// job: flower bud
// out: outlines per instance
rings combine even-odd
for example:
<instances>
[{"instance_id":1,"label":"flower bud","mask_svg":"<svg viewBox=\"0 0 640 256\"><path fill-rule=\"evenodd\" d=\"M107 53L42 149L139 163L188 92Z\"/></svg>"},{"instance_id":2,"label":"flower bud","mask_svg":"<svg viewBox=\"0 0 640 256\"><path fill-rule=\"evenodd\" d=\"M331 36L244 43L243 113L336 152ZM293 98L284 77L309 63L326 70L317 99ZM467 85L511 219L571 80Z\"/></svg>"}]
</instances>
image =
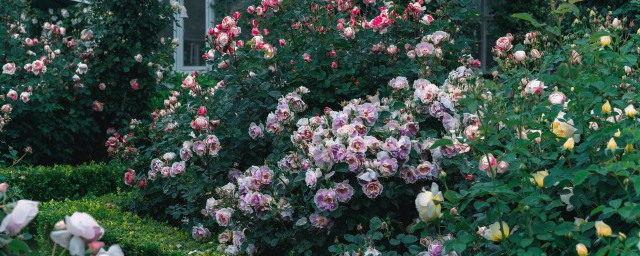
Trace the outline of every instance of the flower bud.
<instances>
[{"instance_id":1,"label":"flower bud","mask_svg":"<svg viewBox=\"0 0 640 256\"><path fill-rule=\"evenodd\" d=\"M598 236L601 237L607 237L611 236L612 232L612 231L611 227L602 221L596 221L595 224L596 231Z\"/></svg>"},{"instance_id":2,"label":"flower bud","mask_svg":"<svg viewBox=\"0 0 640 256\"><path fill-rule=\"evenodd\" d=\"M572 151L575 145L574 139L571 137L569 138L568 138L566 142L563 144L563 148L566 150Z\"/></svg>"},{"instance_id":3,"label":"flower bud","mask_svg":"<svg viewBox=\"0 0 640 256\"><path fill-rule=\"evenodd\" d=\"M8 188L8 184L3 182L3 183L0 184L0 193L5 194Z\"/></svg>"},{"instance_id":4,"label":"flower bud","mask_svg":"<svg viewBox=\"0 0 640 256\"><path fill-rule=\"evenodd\" d=\"M634 148L633 144L627 144L625 147L625 153L628 153L634 150Z\"/></svg>"},{"instance_id":5,"label":"flower bud","mask_svg":"<svg viewBox=\"0 0 640 256\"><path fill-rule=\"evenodd\" d=\"M613 151L617 149L617 144L614 138L612 137L607 144L607 149Z\"/></svg>"},{"instance_id":6,"label":"flower bud","mask_svg":"<svg viewBox=\"0 0 640 256\"><path fill-rule=\"evenodd\" d=\"M579 256L586 256L588 254L588 250L584 244L580 243L576 245L576 251Z\"/></svg>"},{"instance_id":7,"label":"flower bud","mask_svg":"<svg viewBox=\"0 0 640 256\"><path fill-rule=\"evenodd\" d=\"M635 117L636 114L637 116L638 111L636 110L632 104L630 104L624 109L625 113L626 116L631 118Z\"/></svg>"},{"instance_id":8,"label":"flower bud","mask_svg":"<svg viewBox=\"0 0 640 256\"><path fill-rule=\"evenodd\" d=\"M612 40L610 36L601 36L599 40L601 45L603 46L607 46L610 45Z\"/></svg>"},{"instance_id":9,"label":"flower bud","mask_svg":"<svg viewBox=\"0 0 640 256\"><path fill-rule=\"evenodd\" d=\"M609 114L611 111L611 106L608 100L602 105L601 109L603 114Z\"/></svg>"},{"instance_id":10,"label":"flower bud","mask_svg":"<svg viewBox=\"0 0 640 256\"><path fill-rule=\"evenodd\" d=\"M61 220L57 222L54 227L54 230L61 230L66 229L66 225L64 221L62 220Z\"/></svg>"}]
</instances>

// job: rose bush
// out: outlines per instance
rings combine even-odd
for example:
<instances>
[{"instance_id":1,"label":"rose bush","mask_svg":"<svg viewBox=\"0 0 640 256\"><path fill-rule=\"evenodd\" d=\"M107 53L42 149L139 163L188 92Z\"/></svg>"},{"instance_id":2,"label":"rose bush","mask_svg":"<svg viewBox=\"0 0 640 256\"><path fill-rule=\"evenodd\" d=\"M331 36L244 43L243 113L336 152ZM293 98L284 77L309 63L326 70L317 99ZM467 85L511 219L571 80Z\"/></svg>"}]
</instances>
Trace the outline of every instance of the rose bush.
<instances>
[{"instance_id":1,"label":"rose bush","mask_svg":"<svg viewBox=\"0 0 640 256\"><path fill-rule=\"evenodd\" d=\"M118 125L132 116L147 110L146 99L155 92L168 64L172 62L173 45L170 38L164 39L158 38L150 26L172 26L174 19L172 15L175 11L168 3L153 1L143 4L121 1L107 4L100 1L92 1L91 5L77 4L65 9L50 9L45 11L29 7L30 3L17 0L3 0L0 10L1 15L0 26L3 32L0 37L4 43L0 46L0 64L4 68L0 75L2 114L0 124L2 140L1 152L10 152L32 146L35 153L27 160L32 163L49 164L55 162L77 163L100 159L104 155L101 142L106 138L106 128ZM143 9L158 14L146 16L131 25L122 18L133 13L138 14ZM134 80L137 84L137 89L128 83Z\"/></svg>"},{"instance_id":2,"label":"rose bush","mask_svg":"<svg viewBox=\"0 0 640 256\"><path fill-rule=\"evenodd\" d=\"M588 254L632 255L638 253L638 188L636 137L637 113L637 33L628 18L589 14L576 21L563 19L577 7L573 1L553 8L559 24L547 27L525 15L518 15L539 28L520 37L508 34L497 40L493 51L498 66L489 80L478 75L477 62L462 50L444 54L456 34L430 28L438 18L428 12L443 2L417 1L404 4L340 1L307 5L284 1L264 1L226 18L207 34L212 50L203 57L219 63L210 74L191 74L182 81L182 91L172 91L149 125L132 122L126 136L114 135L107 143L109 152L133 167L125 172L125 183L140 189L136 208L162 218L172 218L192 227L194 238L203 241L217 240L219 251L226 254L287 254L448 255L495 255ZM391 72L372 67L383 53L385 57L406 56L406 63ZM386 47L388 43L414 39L404 29L415 26L420 38L404 47ZM361 86L357 92L344 89L344 80L352 75ZM251 17L251 38L243 39L242 23L245 16ZM282 29L271 29L265 23L286 24ZM447 14L446 7L433 14ZM375 74L362 74L363 70L374 70ZM381 35L385 48L377 43ZM214 78L215 85L204 82Z\"/></svg>"},{"instance_id":3,"label":"rose bush","mask_svg":"<svg viewBox=\"0 0 640 256\"><path fill-rule=\"evenodd\" d=\"M132 121L127 129L109 138L106 144L108 152L131 166L133 171L128 172L127 184L146 188L140 191L141 199L134 208L165 219L170 218L176 221L187 219L189 223L200 223L202 218L200 212L213 186L220 185L229 168L235 167L241 169L264 164L265 157L274 163L284 156L291 143L288 139L264 134L269 130L282 133L277 126L270 127L265 121L270 112L280 104L279 98L295 90L300 90L286 100L294 101L289 109L279 109L281 116L294 112L321 113L325 107L336 108L344 101L379 91L384 96L404 85L400 77L393 87L381 86L379 81L389 81L400 73L409 75L411 80L419 75L441 80L447 76L439 71L461 65L478 66L479 62L468 55L466 33L471 30L472 1L407 1L395 3L342 1L270 1L251 6L224 18L206 34L210 49L203 57L211 62L215 67L211 72L190 74L183 79L180 90L174 89L165 99L162 107L152 113L153 121L149 124ZM301 106L299 96L306 93L306 107ZM253 140L263 136L267 139Z\"/></svg>"}]
</instances>

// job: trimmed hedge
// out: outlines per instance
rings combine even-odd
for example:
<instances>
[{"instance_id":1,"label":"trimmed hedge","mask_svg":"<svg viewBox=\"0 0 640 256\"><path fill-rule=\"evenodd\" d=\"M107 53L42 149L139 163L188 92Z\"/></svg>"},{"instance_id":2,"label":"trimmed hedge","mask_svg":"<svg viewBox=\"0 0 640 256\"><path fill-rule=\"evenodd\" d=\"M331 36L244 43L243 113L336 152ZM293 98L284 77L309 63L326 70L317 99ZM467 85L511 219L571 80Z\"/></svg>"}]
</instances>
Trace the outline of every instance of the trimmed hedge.
<instances>
[{"instance_id":1,"label":"trimmed hedge","mask_svg":"<svg viewBox=\"0 0 640 256\"><path fill-rule=\"evenodd\" d=\"M19 188L21 196L32 200L41 201L72 199L76 199L89 195L98 196L114 192L118 188L124 188L123 177L125 168L116 165L99 163L91 163L76 166L62 165L50 167L43 166L31 167L20 167L9 169L0 169L0 180L9 184L10 186Z\"/></svg>"},{"instance_id":2,"label":"trimmed hedge","mask_svg":"<svg viewBox=\"0 0 640 256\"><path fill-rule=\"evenodd\" d=\"M126 256L145 255L186 255L194 251L203 251L207 248L215 250L216 244L201 244L194 241L190 234L176 227L147 218L140 217L130 212L123 211L119 205L131 200L133 194L119 192L99 197L89 197L76 200L67 200L59 202L49 202L41 203L39 214L29 226L29 232L34 235L37 246L33 255L51 255L53 244L50 239L49 235L55 223L76 211L86 212L93 216L96 220L105 230L105 234L101 240L109 246L115 244L120 244ZM212 253L195 253L192 255L216 255Z\"/></svg>"}]
</instances>

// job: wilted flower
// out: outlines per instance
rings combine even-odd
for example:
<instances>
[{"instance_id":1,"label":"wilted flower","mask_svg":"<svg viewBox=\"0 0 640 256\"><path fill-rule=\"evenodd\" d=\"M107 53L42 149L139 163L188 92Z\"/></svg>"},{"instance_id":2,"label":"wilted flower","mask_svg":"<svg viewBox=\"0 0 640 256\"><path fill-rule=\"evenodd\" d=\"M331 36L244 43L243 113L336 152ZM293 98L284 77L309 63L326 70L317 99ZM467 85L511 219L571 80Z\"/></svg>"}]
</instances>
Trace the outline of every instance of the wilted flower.
<instances>
[{"instance_id":1,"label":"wilted flower","mask_svg":"<svg viewBox=\"0 0 640 256\"><path fill-rule=\"evenodd\" d=\"M440 202L444 200L442 194L439 190L437 183L432 183L430 191L423 190L423 192L419 193L415 200L415 204L417 209L419 213L420 218L424 221L428 221L436 219L442 216Z\"/></svg>"}]
</instances>

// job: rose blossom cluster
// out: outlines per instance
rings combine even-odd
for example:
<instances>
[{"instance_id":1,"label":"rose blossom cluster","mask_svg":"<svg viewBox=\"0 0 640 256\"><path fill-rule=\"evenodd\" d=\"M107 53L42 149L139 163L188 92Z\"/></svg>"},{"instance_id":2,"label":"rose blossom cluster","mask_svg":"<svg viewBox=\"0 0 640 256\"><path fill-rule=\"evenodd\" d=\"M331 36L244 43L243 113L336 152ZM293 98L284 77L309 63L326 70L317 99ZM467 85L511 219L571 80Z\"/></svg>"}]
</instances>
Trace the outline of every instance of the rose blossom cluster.
<instances>
[{"instance_id":1,"label":"rose blossom cluster","mask_svg":"<svg viewBox=\"0 0 640 256\"><path fill-rule=\"evenodd\" d=\"M268 114L266 122L266 128L267 132L272 133L279 134L282 132L284 125L290 123L294 118L294 113L298 113L306 110L307 106L305 102L301 100L301 96L309 91L306 87L299 87L296 91L289 93L278 101L278 105L275 111ZM257 127L253 127L254 131Z\"/></svg>"},{"instance_id":2,"label":"rose blossom cluster","mask_svg":"<svg viewBox=\"0 0 640 256\"><path fill-rule=\"evenodd\" d=\"M236 47L242 46L242 43L239 45L236 39L241 33L241 28L237 25L237 21L240 17L240 12L235 12L233 17L229 16L224 17L221 23L210 29L209 29L207 37L209 42L213 49L223 54L228 54L234 52Z\"/></svg>"},{"instance_id":3,"label":"rose blossom cluster","mask_svg":"<svg viewBox=\"0 0 640 256\"><path fill-rule=\"evenodd\" d=\"M418 57L418 58L434 56L438 58L443 58L443 53L441 44L445 42L449 42L451 40L450 36L447 32L441 31L436 31L433 33L422 37L422 41L413 47L409 45L406 46L407 50L407 56L412 59Z\"/></svg>"}]
</instances>

